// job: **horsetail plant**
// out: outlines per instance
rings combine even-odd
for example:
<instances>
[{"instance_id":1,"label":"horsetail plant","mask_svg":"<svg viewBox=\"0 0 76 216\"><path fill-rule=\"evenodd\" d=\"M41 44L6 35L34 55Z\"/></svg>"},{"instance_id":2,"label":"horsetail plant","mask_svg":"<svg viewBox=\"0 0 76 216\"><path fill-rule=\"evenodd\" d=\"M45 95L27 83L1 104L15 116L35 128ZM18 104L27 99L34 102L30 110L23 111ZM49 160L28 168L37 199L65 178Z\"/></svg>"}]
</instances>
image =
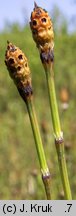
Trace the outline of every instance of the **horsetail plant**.
<instances>
[{"instance_id":1,"label":"horsetail plant","mask_svg":"<svg viewBox=\"0 0 76 216\"><path fill-rule=\"evenodd\" d=\"M68 176L66 164L64 149L64 144L63 133L61 129L60 121L59 116L57 103L56 96L54 80L54 73L53 69L54 59L54 34L52 21L46 10L41 8L42 7L37 6L37 4L35 3L33 12L31 14L30 26L32 31L33 38L36 43L38 50L39 48L40 58L41 59L44 69L45 69L47 84L50 105L52 118L53 128L54 132L55 142L58 158L58 159L60 170L61 177L63 185L65 197L65 199L72 199L71 193Z\"/></svg>"},{"instance_id":2,"label":"horsetail plant","mask_svg":"<svg viewBox=\"0 0 76 216\"><path fill-rule=\"evenodd\" d=\"M37 120L34 106L33 101L33 92L31 78L31 73L28 65L28 61L26 57L22 51L17 47L11 43L8 42L7 49L5 55L5 63L9 72L9 73L11 77L14 81L14 82L17 87L18 91L25 103L26 104L29 116L32 128L35 141L37 152L39 160L41 170L42 178L44 185L47 198L49 200L51 199L50 184L50 173L47 165L45 156L43 147L41 138L39 129Z\"/></svg>"}]
</instances>

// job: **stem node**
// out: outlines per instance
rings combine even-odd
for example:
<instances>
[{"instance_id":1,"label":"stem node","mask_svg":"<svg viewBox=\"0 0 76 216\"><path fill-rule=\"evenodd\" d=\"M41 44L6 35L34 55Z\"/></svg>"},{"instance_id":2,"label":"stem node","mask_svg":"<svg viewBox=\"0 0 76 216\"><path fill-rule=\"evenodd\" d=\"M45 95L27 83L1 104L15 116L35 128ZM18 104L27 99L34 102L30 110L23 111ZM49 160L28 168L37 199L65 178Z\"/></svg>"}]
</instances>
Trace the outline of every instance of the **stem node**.
<instances>
[{"instance_id":1,"label":"stem node","mask_svg":"<svg viewBox=\"0 0 76 216\"><path fill-rule=\"evenodd\" d=\"M55 144L62 144L64 142L63 133L61 130L60 137L56 137L56 134L55 137Z\"/></svg>"},{"instance_id":2,"label":"stem node","mask_svg":"<svg viewBox=\"0 0 76 216\"><path fill-rule=\"evenodd\" d=\"M44 184L45 190L47 193L47 199L50 200L50 180L51 176L49 171L49 169L46 173L42 174L42 179Z\"/></svg>"}]
</instances>

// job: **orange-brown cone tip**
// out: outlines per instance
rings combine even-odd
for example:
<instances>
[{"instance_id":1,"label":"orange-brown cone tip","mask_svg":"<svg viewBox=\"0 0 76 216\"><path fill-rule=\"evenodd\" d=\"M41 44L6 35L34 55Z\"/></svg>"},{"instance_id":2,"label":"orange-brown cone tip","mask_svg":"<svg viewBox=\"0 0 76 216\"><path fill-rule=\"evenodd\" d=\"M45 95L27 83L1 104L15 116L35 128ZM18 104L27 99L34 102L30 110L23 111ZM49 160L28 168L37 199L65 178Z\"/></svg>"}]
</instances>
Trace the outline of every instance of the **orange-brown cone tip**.
<instances>
[{"instance_id":1,"label":"orange-brown cone tip","mask_svg":"<svg viewBox=\"0 0 76 216\"><path fill-rule=\"evenodd\" d=\"M38 48L44 47L48 46L48 48L53 49L54 45L54 35L52 22L50 16L49 16L47 11L46 10L41 8L42 7L38 7L36 3L34 3L34 9L32 13L31 12L30 25L31 28L34 40L36 43Z\"/></svg>"},{"instance_id":2,"label":"orange-brown cone tip","mask_svg":"<svg viewBox=\"0 0 76 216\"><path fill-rule=\"evenodd\" d=\"M25 86L25 88L27 84L30 84L31 86L31 82L30 71L28 64L28 61L24 54L19 48L12 44L13 43L8 42L7 49L5 55L5 63L12 79L13 79L18 88L22 87L20 86Z\"/></svg>"}]
</instances>

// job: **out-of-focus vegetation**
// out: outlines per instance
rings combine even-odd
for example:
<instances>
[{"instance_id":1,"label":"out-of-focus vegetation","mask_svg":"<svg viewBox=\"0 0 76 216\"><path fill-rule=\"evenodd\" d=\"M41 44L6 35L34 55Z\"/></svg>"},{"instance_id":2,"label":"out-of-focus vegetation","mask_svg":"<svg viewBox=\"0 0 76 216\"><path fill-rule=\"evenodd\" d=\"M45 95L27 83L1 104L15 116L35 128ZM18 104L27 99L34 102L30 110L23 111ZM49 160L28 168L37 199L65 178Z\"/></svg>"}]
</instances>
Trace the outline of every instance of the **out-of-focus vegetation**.
<instances>
[{"instance_id":1,"label":"out-of-focus vegetation","mask_svg":"<svg viewBox=\"0 0 76 216\"><path fill-rule=\"evenodd\" d=\"M29 59L29 63L31 70L32 74L32 78L34 97L34 101L35 107L43 141L43 143L47 160L50 170L51 174L51 178L52 194L53 199L63 199L64 196L60 176L56 152L54 144L54 140L49 105L47 90L44 71L39 58L39 54L32 37L29 27L27 26L20 30L18 25L13 25L10 31L7 30L0 34L0 199L46 199L44 189L41 178L38 160L36 151L32 132L28 115L26 108L24 103L20 97L16 88L13 82L10 78L7 70L4 63L4 57L8 39L10 41L21 48ZM64 132L65 146L65 150L68 170L69 176L73 197L73 199L76 199L76 106L75 108L76 102L76 51L75 47L76 43L76 34L74 33L70 35L67 32L67 25L62 25L66 28L61 28L60 27L61 31L56 29L55 36L55 62L54 66L56 87L57 96L62 128Z\"/></svg>"}]
</instances>

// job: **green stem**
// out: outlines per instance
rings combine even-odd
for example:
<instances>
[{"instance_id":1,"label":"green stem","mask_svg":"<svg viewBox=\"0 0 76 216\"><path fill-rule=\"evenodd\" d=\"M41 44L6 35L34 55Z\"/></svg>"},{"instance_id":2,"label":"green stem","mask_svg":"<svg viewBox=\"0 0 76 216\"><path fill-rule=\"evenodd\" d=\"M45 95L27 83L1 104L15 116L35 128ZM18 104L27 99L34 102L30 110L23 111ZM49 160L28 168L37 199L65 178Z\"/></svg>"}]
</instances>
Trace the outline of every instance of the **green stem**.
<instances>
[{"instance_id":1,"label":"green stem","mask_svg":"<svg viewBox=\"0 0 76 216\"><path fill-rule=\"evenodd\" d=\"M60 121L59 117L57 104L56 97L54 81L54 75L51 65L48 65L45 69L46 74L47 84L49 96L50 105L52 118L54 133L55 137L55 141L56 147L58 158L60 170L61 176L62 181L65 195L65 199L69 199L68 200L72 199L70 187L69 182L67 170L65 156L64 149L63 134L61 130Z\"/></svg>"},{"instance_id":2,"label":"green stem","mask_svg":"<svg viewBox=\"0 0 76 216\"><path fill-rule=\"evenodd\" d=\"M46 71L47 87L48 86L49 99L51 111L53 125L54 131L56 138L59 138L60 136L61 130L59 117L57 104L55 91L54 80L54 74L52 70L51 72L48 68L48 71Z\"/></svg>"},{"instance_id":3,"label":"green stem","mask_svg":"<svg viewBox=\"0 0 76 216\"><path fill-rule=\"evenodd\" d=\"M47 165L44 151L41 138L40 134L37 120L34 107L33 103L32 98L28 99L27 99L26 103L28 112L29 114L31 124L32 128L35 141L37 152L40 164L42 175L42 177L46 193L47 199L49 200L51 199L50 188L50 175L49 170Z\"/></svg>"}]
</instances>

